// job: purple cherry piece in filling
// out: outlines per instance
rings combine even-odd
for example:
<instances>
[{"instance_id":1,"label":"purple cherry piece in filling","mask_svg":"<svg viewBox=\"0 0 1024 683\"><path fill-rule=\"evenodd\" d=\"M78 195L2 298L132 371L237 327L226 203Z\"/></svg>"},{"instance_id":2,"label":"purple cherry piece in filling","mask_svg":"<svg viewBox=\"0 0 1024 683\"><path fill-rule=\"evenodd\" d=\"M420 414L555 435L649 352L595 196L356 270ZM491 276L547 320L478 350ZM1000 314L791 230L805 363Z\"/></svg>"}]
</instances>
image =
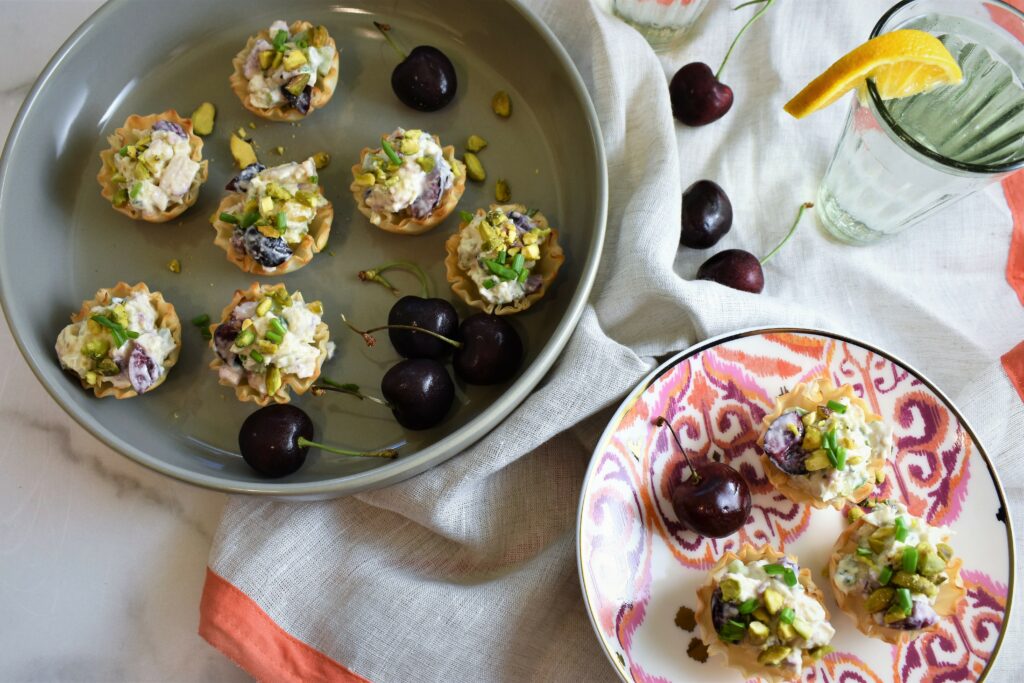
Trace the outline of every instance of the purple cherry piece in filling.
<instances>
[{"instance_id":1,"label":"purple cherry piece in filling","mask_svg":"<svg viewBox=\"0 0 1024 683\"><path fill-rule=\"evenodd\" d=\"M215 329L214 336L214 343L215 349L219 357L226 363L231 364L234 359L235 354L229 351L241 329L241 320L233 317L221 324Z\"/></svg>"},{"instance_id":2,"label":"purple cherry piece in filling","mask_svg":"<svg viewBox=\"0 0 1024 683\"><path fill-rule=\"evenodd\" d=\"M188 136L184 129L178 124L171 121L159 120L152 127L154 131L160 131L171 132L183 139L187 139Z\"/></svg>"},{"instance_id":3,"label":"purple cherry piece in filling","mask_svg":"<svg viewBox=\"0 0 1024 683\"><path fill-rule=\"evenodd\" d=\"M938 620L938 615L931 606L919 600L914 600L911 614L903 619L886 625L890 628L901 630L917 630L927 628L935 624Z\"/></svg>"},{"instance_id":4,"label":"purple cherry piece in filling","mask_svg":"<svg viewBox=\"0 0 1024 683\"><path fill-rule=\"evenodd\" d=\"M135 344L129 358L128 367L128 376L133 389L140 394L150 389L161 375L161 369L152 359L141 345Z\"/></svg>"},{"instance_id":5,"label":"purple cherry piece in filling","mask_svg":"<svg viewBox=\"0 0 1024 683\"><path fill-rule=\"evenodd\" d=\"M250 181L267 167L259 163L253 163L244 168L226 185L225 190L244 193L248 191Z\"/></svg>"},{"instance_id":6,"label":"purple cherry piece in filling","mask_svg":"<svg viewBox=\"0 0 1024 683\"><path fill-rule=\"evenodd\" d=\"M800 445L803 440L805 429L800 415L795 411L789 411L778 417L769 427L764 436L763 450L775 466L785 473L795 475L808 473L805 464L808 454L801 449Z\"/></svg>"},{"instance_id":7,"label":"purple cherry piece in filling","mask_svg":"<svg viewBox=\"0 0 1024 683\"><path fill-rule=\"evenodd\" d=\"M722 630L728 620L735 619L739 616L738 606L723 600L721 588L716 588L712 595L711 604L713 625L717 633Z\"/></svg>"}]
</instances>

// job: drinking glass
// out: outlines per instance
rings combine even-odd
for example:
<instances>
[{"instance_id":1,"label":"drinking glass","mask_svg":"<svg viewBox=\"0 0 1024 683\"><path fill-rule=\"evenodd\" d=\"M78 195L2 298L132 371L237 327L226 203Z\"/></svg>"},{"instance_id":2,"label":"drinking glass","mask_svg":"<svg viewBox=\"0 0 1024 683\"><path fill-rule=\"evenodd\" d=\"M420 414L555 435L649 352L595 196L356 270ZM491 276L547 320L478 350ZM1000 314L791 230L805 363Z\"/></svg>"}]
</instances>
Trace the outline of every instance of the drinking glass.
<instances>
[{"instance_id":1,"label":"drinking glass","mask_svg":"<svg viewBox=\"0 0 1024 683\"><path fill-rule=\"evenodd\" d=\"M872 30L871 38L898 29L921 29L938 37L960 64L964 77L962 84L942 86L916 96L883 101L871 80L853 103L842 137L819 190L817 210L824 227L838 239L855 244L866 244L898 232L1024 166L1024 14L1001 0L904 0L887 12Z\"/></svg>"},{"instance_id":2,"label":"drinking glass","mask_svg":"<svg viewBox=\"0 0 1024 683\"><path fill-rule=\"evenodd\" d=\"M613 0L612 7L614 14L624 20L642 33L655 50L669 49L678 44L685 33L697 20L710 0Z\"/></svg>"}]
</instances>

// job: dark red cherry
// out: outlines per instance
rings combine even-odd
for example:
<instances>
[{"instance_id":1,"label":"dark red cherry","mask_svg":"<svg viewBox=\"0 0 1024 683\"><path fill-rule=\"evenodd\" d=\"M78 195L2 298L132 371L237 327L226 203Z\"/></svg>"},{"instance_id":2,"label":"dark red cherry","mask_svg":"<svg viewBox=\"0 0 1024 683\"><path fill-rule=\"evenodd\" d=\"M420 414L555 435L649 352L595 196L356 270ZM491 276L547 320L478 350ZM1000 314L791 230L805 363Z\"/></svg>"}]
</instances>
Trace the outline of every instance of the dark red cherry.
<instances>
[{"instance_id":1,"label":"dark red cherry","mask_svg":"<svg viewBox=\"0 0 1024 683\"><path fill-rule=\"evenodd\" d=\"M447 300L407 295L398 300L391 308L388 318L388 325L401 325L414 326L434 332L450 339L454 338L458 331L458 316L454 307ZM408 358L440 358L446 356L453 348L450 343L427 334L408 329L389 329L388 333L392 344L399 354Z\"/></svg>"},{"instance_id":2,"label":"dark red cherry","mask_svg":"<svg viewBox=\"0 0 1024 683\"><path fill-rule=\"evenodd\" d=\"M676 119L688 126L702 126L717 120L726 114L733 104L734 98L732 89L718 80L708 65L702 62L694 62L685 65L676 72L669 85L672 110Z\"/></svg>"},{"instance_id":3,"label":"dark red cherry","mask_svg":"<svg viewBox=\"0 0 1024 683\"><path fill-rule=\"evenodd\" d=\"M305 412L291 404L272 404L259 409L248 416L243 423L239 433L239 447L243 458L254 470L267 477L282 477L297 471L304 462L309 449L308 445L300 445L300 439L313 440L314 430L313 422Z\"/></svg>"},{"instance_id":4,"label":"dark red cherry","mask_svg":"<svg viewBox=\"0 0 1024 683\"><path fill-rule=\"evenodd\" d=\"M671 499L673 508L680 522L689 529L703 536L719 538L731 535L744 525L750 512L752 500L747 483L738 471L726 464L711 461L697 464L671 487Z\"/></svg>"},{"instance_id":5,"label":"dark red cherry","mask_svg":"<svg viewBox=\"0 0 1024 683\"><path fill-rule=\"evenodd\" d=\"M680 243L685 246L697 249L709 248L718 242L731 228L733 217L732 205L724 190L711 180L699 180L688 187L682 196L682 211Z\"/></svg>"},{"instance_id":6,"label":"dark red cherry","mask_svg":"<svg viewBox=\"0 0 1024 683\"><path fill-rule=\"evenodd\" d=\"M392 88L398 99L411 108L426 112L436 111L446 106L454 99L457 89L457 76L452 62L442 51L432 46L422 45L415 48L406 56L388 33L391 27L374 21L376 27L403 59L393 70L391 78Z\"/></svg>"},{"instance_id":7,"label":"dark red cherry","mask_svg":"<svg viewBox=\"0 0 1024 683\"><path fill-rule=\"evenodd\" d=\"M764 276L762 267L757 257L746 251L738 249L728 249L714 255L705 261L698 270L697 275L698 279L714 281L732 288L753 293L760 293L764 286Z\"/></svg>"},{"instance_id":8,"label":"dark red cherry","mask_svg":"<svg viewBox=\"0 0 1024 683\"><path fill-rule=\"evenodd\" d=\"M513 326L503 317L482 313L477 313L466 318L460 327L460 339L463 345L453 353L453 366L456 374L467 383L478 385L500 384L507 381L515 375L522 361L523 347L521 339Z\"/></svg>"},{"instance_id":9,"label":"dark red cherry","mask_svg":"<svg viewBox=\"0 0 1024 683\"><path fill-rule=\"evenodd\" d=\"M455 386L444 366L435 360L418 358L400 361L386 372L381 383L381 391L384 398L389 404L396 419L404 428L415 430L427 429L440 423L448 413L454 401Z\"/></svg>"}]
</instances>

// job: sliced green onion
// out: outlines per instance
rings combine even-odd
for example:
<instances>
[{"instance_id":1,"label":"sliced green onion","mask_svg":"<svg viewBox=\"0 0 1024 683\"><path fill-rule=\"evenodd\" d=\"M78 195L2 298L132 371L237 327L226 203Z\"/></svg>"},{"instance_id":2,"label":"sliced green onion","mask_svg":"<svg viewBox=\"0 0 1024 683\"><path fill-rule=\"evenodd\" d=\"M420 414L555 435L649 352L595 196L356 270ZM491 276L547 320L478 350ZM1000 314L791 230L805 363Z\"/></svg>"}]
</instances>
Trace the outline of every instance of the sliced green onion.
<instances>
[{"instance_id":1,"label":"sliced green onion","mask_svg":"<svg viewBox=\"0 0 1024 683\"><path fill-rule=\"evenodd\" d=\"M460 211L460 217L463 222L467 223L471 223L475 215L470 212L466 211Z\"/></svg>"},{"instance_id":2,"label":"sliced green onion","mask_svg":"<svg viewBox=\"0 0 1024 683\"><path fill-rule=\"evenodd\" d=\"M219 220L226 223L237 225L240 221L239 217L231 213L226 212L222 212L219 216Z\"/></svg>"},{"instance_id":3,"label":"sliced green onion","mask_svg":"<svg viewBox=\"0 0 1024 683\"><path fill-rule=\"evenodd\" d=\"M518 273L522 270L525 260L525 258L521 252L515 255L512 265L512 269Z\"/></svg>"},{"instance_id":4,"label":"sliced green onion","mask_svg":"<svg viewBox=\"0 0 1024 683\"><path fill-rule=\"evenodd\" d=\"M834 412L841 414L845 413L847 409L846 405L834 400L829 400L826 404L828 408Z\"/></svg>"},{"instance_id":5,"label":"sliced green onion","mask_svg":"<svg viewBox=\"0 0 1024 683\"><path fill-rule=\"evenodd\" d=\"M792 624L795 619L795 610L789 607L785 607L780 613L780 621L788 624Z\"/></svg>"},{"instance_id":6,"label":"sliced green onion","mask_svg":"<svg viewBox=\"0 0 1024 683\"><path fill-rule=\"evenodd\" d=\"M274 36L272 45L275 50L279 52L282 52L289 36L288 31L280 30Z\"/></svg>"},{"instance_id":7,"label":"sliced green onion","mask_svg":"<svg viewBox=\"0 0 1024 683\"><path fill-rule=\"evenodd\" d=\"M791 588L797 586L798 580L796 574L792 569L787 567L785 570L785 583Z\"/></svg>"},{"instance_id":8,"label":"sliced green onion","mask_svg":"<svg viewBox=\"0 0 1024 683\"><path fill-rule=\"evenodd\" d=\"M898 604L905 614L910 614L912 610L912 598L909 589L901 587L896 589L895 602Z\"/></svg>"},{"instance_id":9,"label":"sliced green onion","mask_svg":"<svg viewBox=\"0 0 1024 683\"><path fill-rule=\"evenodd\" d=\"M130 338L138 338L139 333L128 330L122 325L111 320L103 315L96 314L91 316L91 320L109 329L118 349Z\"/></svg>"},{"instance_id":10,"label":"sliced green onion","mask_svg":"<svg viewBox=\"0 0 1024 683\"><path fill-rule=\"evenodd\" d=\"M892 577L893 573L891 567L886 566L880 571L878 579L880 585L884 586L888 584Z\"/></svg>"},{"instance_id":11,"label":"sliced green onion","mask_svg":"<svg viewBox=\"0 0 1024 683\"><path fill-rule=\"evenodd\" d=\"M381 139L382 148L392 163L401 165L401 160L393 147L387 139L383 137Z\"/></svg>"},{"instance_id":12,"label":"sliced green onion","mask_svg":"<svg viewBox=\"0 0 1024 683\"><path fill-rule=\"evenodd\" d=\"M909 532L907 525L907 521L905 516L900 516L896 518L894 525L896 530L894 536L896 540L902 542L906 540Z\"/></svg>"},{"instance_id":13,"label":"sliced green onion","mask_svg":"<svg viewBox=\"0 0 1024 683\"><path fill-rule=\"evenodd\" d=\"M131 330L126 330L125 334L126 334L127 337L131 339L135 339L139 338L140 334L139 332Z\"/></svg>"},{"instance_id":14,"label":"sliced green onion","mask_svg":"<svg viewBox=\"0 0 1024 683\"><path fill-rule=\"evenodd\" d=\"M252 359L259 363L263 363L264 359L263 355L258 351L254 349L249 354Z\"/></svg>"},{"instance_id":15,"label":"sliced green onion","mask_svg":"<svg viewBox=\"0 0 1024 683\"><path fill-rule=\"evenodd\" d=\"M255 224L257 220L259 220L260 216L259 212L255 211L249 211L242 216L240 224L241 228L247 228Z\"/></svg>"},{"instance_id":16,"label":"sliced green onion","mask_svg":"<svg viewBox=\"0 0 1024 683\"><path fill-rule=\"evenodd\" d=\"M858 547L856 551L859 556L869 557L873 555L873 551L869 548L862 547Z\"/></svg>"},{"instance_id":17,"label":"sliced green onion","mask_svg":"<svg viewBox=\"0 0 1024 683\"><path fill-rule=\"evenodd\" d=\"M122 157L127 156L128 152L128 145L125 145L119 150L118 155Z\"/></svg>"},{"instance_id":18,"label":"sliced green onion","mask_svg":"<svg viewBox=\"0 0 1024 683\"><path fill-rule=\"evenodd\" d=\"M741 622L733 620L728 620L722 627L719 633L720 639L731 642L737 642L743 638L746 633L746 625Z\"/></svg>"},{"instance_id":19,"label":"sliced green onion","mask_svg":"<svg viewBox=\"0 0 1024 683\"><path fill-rule=\"evenodd\" d=\"M271 330L282 336L286 334L286 329L283 325L278 318L271 318L269 322L269 326Z\"/></svg>"},{"instance_id":20,"label":"sliced green onion","mask_svg":"<svg viewBox=\"0 0 1024 683\"><path fill-rule=\"evenodd\" d=\"M750 598L739 605L739 614L749 614L755 611L760 605L759 601L755 598Z\"/></svg>"},{"instance_id":21,"label":"sliced green onion","mask_svg":"<svg viewBox=\"0 0 1024 683\"><path fill-rule=\"evenodd\" d=\"M518 281L524 285L529 276L529 273L526 269L519 272Z\"/></svg>"},{"instance_id":22,"label":"sliced green onion","mask_svg":"<svg viewBox=\"0 0 1024 683\"><path fill-rule=\"evenodd\" d=\"M515 280L518 275L508 267L504 266L493 260L485 260L485 264L492 273L505 280Z\"/></svg>"},{"instance_id":23,"label":"sliced green onion","mask_svg":"<svg viewBox=\"0 0 1024 683\"><path fill-rule=\"evenodd\" d=\"M286 212L282 211L277 213L276 220L276 226L278 230L283 231L287 229L287 217Z\"/></svg>"},{"instance_id":24,"label":"sliced green onion","mask_svg":"<svg viewBox=\"0 0 1024 683\"><path fill-rule=\"evenodd\" d=\"M825 442L832 450L836 449L837 445L837 437L835 428L831 428L825 435Z\"/></svg>"},{"instance_id":25,"label":"sliced green onion","mask_svg":"<svg viewBox=\"0 0 1024 683\"><path fill-rule=\"evenodd\" d=\"M279 334L272 330L267 330L264 336L270 341L276 344L280 344L283 340L283 335Z\"/></svg>"},{"instance_id":26,"label":"sliced green onion","mask_svg":"<svg viewBox=\"0 0 1024 683\"><path fill-rule=\"evenodd\" d=\"M204 313L195 317L191 320L192 324L196 326L201 327L209 324L210 320L209 315Z\"/></svg>"},{"instance_id":27,"label":"sliced green onion","mask_svg":"<svg viewBox=\"0 0 1024 683\"><path fill-rule=\"evenodd\" d=\"M780 564L767 564L762 567L766 574L771 575L781 575L785 573L786 567Z\"/></svg>"},{"instance_id":28,"label":"sliced green onion","mask_svg":"<svg viewBox=\"0 0 1024 683\"><path fill-rule=\"evenodd\" d=\"M911 573L916 573L919 559L919 553L916 547L908 546L904 548L902 558L902 566L904 572Z\"/></svg>"},{"instance_id":29,"label":"sliced green onion","mask_svg":"<svg viewBox=\"0 0 1024 683\"><path fill-rule=\"evenodd\" d=\"M318 175L310 175L308 181L309 183L314 185L318 183Z\"/></svg>"},{"instance_id":30,"label":"sliced green onion","mask_svg":"<svg viewBox=\"0 0 1024 683\"><path fill-rule=\"evenodd\" d=\"M828 448L826 443L825 453L827 457L830 464L834 469L838 470L840 469L838 459L834 450Z\"/></svg>"},{"instance_id":31,"label":"sliced green onion","mask_svg":"<svg viewBox=\"0 0 1024 683\"><path fill-rule=\"evenodd\" d=\"M846 461L846 448L840 446L835 449L834 454L836 462L835 469L841 471L845 469Z\"/></svg>"},{"instance_id":32,"label":"sliced green onion","mask_svg":"<svg viewBox=\"0 0 1024 683\"><path fill-rule=\"evenodd\" d=\"M200 328L200 332L203 339L208 341L212 338L212 334L208 328L204 327Z\"/></svg>"},{"instance_id":33,"label":"sliced green onion","mask_svg":"<svg viewBox=\"0 0 1024 683\"><path fill-rule=\"evenodd\" d=\"M497 262L502 265L505 265L507 260L507 252L504 250L498 251Z\"/></svg>"},{"instance_id":34,"label":"sliced green onion","mask_svg":"<svg viewBox=\"0 0 1024 683\"><path fill-rule=\"evenodd\" d=\"M484 289L490 289L497 285L497 281L491 278L489 278L483 282Z\"/></svg>"},{"instance_id":35,"label":"sliced green onion","mask_svg":"<svg viewBox=\"0 0 1024 683\"><path fill-rule=\"evenodd\" d=\"M138 197L141 192L142 188L142 182L135 182L130 189L129 194L130 199L134 200Z\"/></svg>"}]
</instances>

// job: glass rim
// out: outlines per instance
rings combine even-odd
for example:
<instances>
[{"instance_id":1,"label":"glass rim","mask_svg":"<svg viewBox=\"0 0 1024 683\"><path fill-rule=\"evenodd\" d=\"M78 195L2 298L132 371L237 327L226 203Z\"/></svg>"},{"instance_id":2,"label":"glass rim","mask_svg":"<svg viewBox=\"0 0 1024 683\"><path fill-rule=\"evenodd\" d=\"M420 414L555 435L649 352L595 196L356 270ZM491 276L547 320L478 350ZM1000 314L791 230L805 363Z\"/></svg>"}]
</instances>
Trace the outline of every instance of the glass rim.
<instances>
[{"instance_id":1,"label":"glass rim","mask_svg":"<svg viewBox=\"0 0 1024 683\"><path fill-rule=\"evenodd\" d=\"M900 126L894 119L877 90L872 79L866 81L872 109L878 113L888 129L901 142L916 152L946 167L977 175L991 175L1007 173L1024 168L1024 157L1012 162L997 164L975 164L951 159L925 146ZM921 0L902 0L893 6L881 17L872 30L870 38L875 38L882 34L885 24L900 10ZM1024 27L1024 13L1002 0L978 0L983 4L996 5L1014 15Z\"/></svg>"}]
</instances>

